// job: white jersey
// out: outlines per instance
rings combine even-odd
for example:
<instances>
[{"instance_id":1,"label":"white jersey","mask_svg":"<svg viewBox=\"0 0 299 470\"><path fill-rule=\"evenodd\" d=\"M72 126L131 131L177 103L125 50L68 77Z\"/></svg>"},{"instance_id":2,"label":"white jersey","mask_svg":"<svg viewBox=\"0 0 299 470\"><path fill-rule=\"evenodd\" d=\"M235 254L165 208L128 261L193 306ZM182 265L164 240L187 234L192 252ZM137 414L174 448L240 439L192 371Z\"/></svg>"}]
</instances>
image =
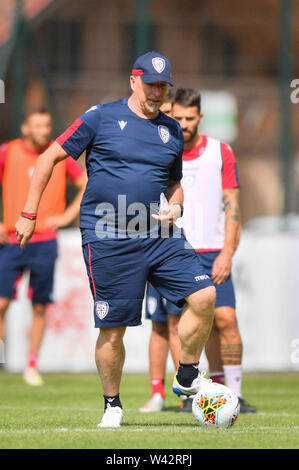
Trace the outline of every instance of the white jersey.
<instances>
[{"instance_id":1,"label":"white jersey","mask_svg":"<svg viewBox=\"0 0 299 470\"><path fill-rule=\"evenodd\" d=\"M200 145L183 153L183 178L181 182L184 190L184 214L182 220L182 224L187 239L196 251L209 251L222 249L224 243L225 231L225 216L223 200L223 189L239 187L239 182L235 157L231 149L228 145L209 137L203 136Z\"/></svg>"}]
</instances>

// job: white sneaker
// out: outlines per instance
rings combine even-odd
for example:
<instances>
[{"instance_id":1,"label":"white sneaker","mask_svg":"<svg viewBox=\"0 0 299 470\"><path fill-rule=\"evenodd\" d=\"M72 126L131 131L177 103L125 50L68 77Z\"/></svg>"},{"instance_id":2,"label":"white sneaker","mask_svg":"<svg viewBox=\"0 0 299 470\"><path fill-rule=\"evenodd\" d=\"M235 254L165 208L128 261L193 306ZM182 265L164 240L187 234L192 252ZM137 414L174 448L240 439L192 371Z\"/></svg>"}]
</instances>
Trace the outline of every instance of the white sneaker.
<instances>
[{"instance_id":1,"label":"white sneaker","mask_svg":"<svg viewBox=\"0 0 299 470\"><path fill-rule=\"evenodd\" d=\"M104 428L113 428L120 427L123 419L123 412L121 408L119 407L113 407L108 403L105 411L101 421L98 425L97 427Z\"/></svg>"},{"instance_id":2,"label":"white sneaker","mask_svg":"<svg viewBox=\"0 0 299 470\"><path fill-rule=\"evenodd\" d=\"M164 401L165 401L162 396L158 393L155 393L148 402L148 403L144 405L140 408L139 409L140 412L160 412L164 407Z\"/></svg>"},{"instance_id":3,"label":"white sneaker","mask_svg":"<svg viewBox=\"0 0 299 470\"><path fill-rule=\"evenodd\" d=\"M38 372L36 368L30 367L26 367L23 373L23 378L27 385L34 386L43 386L44 384L44 382L41 376Z\"/></svg>"},{"instance_id":4,"label":"white sneaker","mask_svg":"<svg viewBox=\"0 0 299 470\"><path fill-rule=\"evenodd\" d=\"M184 395L190 396L191 395L195 395L199 390L201 385L205 383L210 383L213 381L210 379L205 379L204 377L206 373L206 371L202 371L202 372L199 371L198 375L192 382L190 387L185 387L180 384L177 380L176 375L174 377L172 389L173 389L173 392L179 396Z\"/></svg>"}]
</instances>

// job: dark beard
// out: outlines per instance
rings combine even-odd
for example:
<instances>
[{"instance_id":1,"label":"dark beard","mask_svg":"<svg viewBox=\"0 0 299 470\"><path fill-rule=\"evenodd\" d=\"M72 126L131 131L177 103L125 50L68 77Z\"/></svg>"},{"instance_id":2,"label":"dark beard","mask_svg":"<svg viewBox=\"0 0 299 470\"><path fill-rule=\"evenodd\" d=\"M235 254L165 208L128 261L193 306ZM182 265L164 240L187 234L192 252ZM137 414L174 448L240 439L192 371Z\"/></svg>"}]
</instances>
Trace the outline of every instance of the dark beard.
<instances>
[{"instance_id":1,"label":"dark beard","mask_svg":"<svg viewBox=\"0 0 299 470\"><path fill-rule=\"evenodd\" d=\"M185 143L187 143L193 140L197 134L197 128L192 134L188 134L189 136L187 141L185 137L184 138Z\"/></svg>"}]
</instances>

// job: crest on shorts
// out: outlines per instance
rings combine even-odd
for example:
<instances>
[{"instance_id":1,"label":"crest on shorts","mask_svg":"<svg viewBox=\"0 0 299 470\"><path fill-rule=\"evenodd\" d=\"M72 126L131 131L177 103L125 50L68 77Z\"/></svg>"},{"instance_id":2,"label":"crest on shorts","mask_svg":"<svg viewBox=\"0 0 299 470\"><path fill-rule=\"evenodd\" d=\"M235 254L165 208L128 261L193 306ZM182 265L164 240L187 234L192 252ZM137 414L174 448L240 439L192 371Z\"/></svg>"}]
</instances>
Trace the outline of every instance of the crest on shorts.
<instances>
[{"instance_id":1,"label":"crest on shorts","mask_svg":"<svg viewBox=\"0 0 299 470\"><path fill-rule=\"evenodd\" d=\"M156 57L152 59L152 64L155 69L158 73L162 73L165 68L165 60L163 58L159 57Z\"/></svg>"},{"instance_id":2,"label":"crest on shorts","mask_svg":"<svg viewBox=\"0 0 299 470\"><path fill-rule=\"evenodd\" d=\"M107 315L109 310L109 306L108 302L104 301L97 301L95 304L95 308L96 314L100 320L103 320L106 316Z\"/></svg>"},{"instance_id":3,"label":"crest on shorts","mask_svg":"<svg viewBox=\"0 0 299 470\"><path fill-rule=\"evenodd\" d=\"M153 315L155 313L157 306L157 299L155 297L149 296L147 300L147 304L148 310L149 315Z\"/></svg>"},{"instance_id":4,"label":"crest on shorts","mask_svg":"<svg viewBox=\"0 0 299 470\"><path fill-rule=\"evenodd\" d=\"M159 135L164 144L165 144L169 141L170 137L170 133L168 128L166 126L160 125L159 124L158 129Z\"/></svg>"}]
</instances>

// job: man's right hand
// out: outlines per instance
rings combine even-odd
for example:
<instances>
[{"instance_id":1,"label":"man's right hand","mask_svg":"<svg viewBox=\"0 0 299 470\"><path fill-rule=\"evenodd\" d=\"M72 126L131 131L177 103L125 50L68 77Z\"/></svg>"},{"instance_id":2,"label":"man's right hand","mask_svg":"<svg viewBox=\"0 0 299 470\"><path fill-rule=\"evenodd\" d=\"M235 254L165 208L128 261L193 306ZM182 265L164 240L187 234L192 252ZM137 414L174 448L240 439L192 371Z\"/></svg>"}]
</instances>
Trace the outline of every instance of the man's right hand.
<instances>
[{"instance_id":1,"label":"man's right hand","mask_svg":"<svg viewBox=\"0 0 299 470\"><path fill-rule=\"evenodd\" d=\"M3 244L7 244L9 241L9 237L4 227L3 223L0 223L0 245Z\"/></svg>"},{"instance_id":2,"label":"man's right hand","mask_svg":"<svg viewBox=\"0 0 299 470\"><path fill-rule=\"evenodd\" d=\"M32 236L34 232L35 228L36 220L31 220L20 216L16 224L15 224L17 240L19 241L21 249L22 248L24 248Z\"/></svg>"}]
</instances>

